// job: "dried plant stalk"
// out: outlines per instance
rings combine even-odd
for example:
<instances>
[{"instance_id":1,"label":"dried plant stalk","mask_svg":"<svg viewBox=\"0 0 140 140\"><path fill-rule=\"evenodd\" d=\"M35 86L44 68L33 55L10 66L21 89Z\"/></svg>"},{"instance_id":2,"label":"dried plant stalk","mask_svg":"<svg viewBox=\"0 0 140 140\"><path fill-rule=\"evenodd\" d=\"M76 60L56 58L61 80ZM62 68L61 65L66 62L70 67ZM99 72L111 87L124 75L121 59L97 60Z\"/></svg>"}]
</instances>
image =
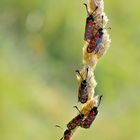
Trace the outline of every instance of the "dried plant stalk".
<instances>
[{"instance_id":1,"label":"dried plant stalk","mask_svg":"<svg viewBox=\"0 0 140 140\"><path fill-rule=\"evenodd\" d=\"M104 12L104 4L103 0L87 0L88 4L87 7L89 14L91 14L94 19L95 25L94 24L95 32L95 33L93 29L93 34L96 34L99 30L100 29L102 29L103 34L101 42L99 42L99 49L96 53L92 52L91 53L87 52L87 47L89 46L89 42L85 40L85 44L83 48L83 68L80 72L79 70L78 73L77 78L79 85L85 80L83 77L86 77L86 81L88 84L88 91L87 89L88 95L88 101L82 105L80 110L81 114L85 117L89 115L89 113L93 108L98 106L98 96L95 96L95 91L94 91L97 84L97 83L94 76L94 72L97 64L101 57L105 54L109 47L111 41L110 40L109 35L106 28L105 28L108 21L108 19ZM64 140L70 140L72 135L73 135L79 126L78 126L71 130L71 135L65 139L65 137L64 136ZM87 70L88 68L88 72L87 74ZM97 9L96 11L94 10ZM94 11L96 12L93 12Z\"/></svg>"}]
</instances>

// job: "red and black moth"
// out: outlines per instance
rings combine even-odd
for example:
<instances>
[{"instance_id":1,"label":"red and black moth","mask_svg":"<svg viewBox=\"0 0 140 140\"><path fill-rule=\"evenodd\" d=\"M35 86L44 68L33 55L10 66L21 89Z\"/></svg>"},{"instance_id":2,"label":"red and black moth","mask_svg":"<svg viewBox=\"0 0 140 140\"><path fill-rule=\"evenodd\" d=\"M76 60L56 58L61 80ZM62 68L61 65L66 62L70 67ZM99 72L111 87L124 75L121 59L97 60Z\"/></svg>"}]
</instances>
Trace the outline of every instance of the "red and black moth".
<instances>
[{"instance_id":1,"label":"red and black moth","mask_svg":"<svg viewBox=\"0 0 140 140\"><path fill-rule=\"evenodd\" d=\"M82 77L79 71L80 70L76 70L77 74L80 76L82 80L81 83L79 87L78 94L78 101L82 103L82 104L87 102L89 94L88 90L89 86L89 83L87 79L88 77L88 73L89 69L87 67L86 72L86 76L84 80L83 75Z\"/></svg>"},{"instance_id":2,"label":"red and black moth","mask_svg":"<svg viewBox=\"0 0 140 140\"><path fill-rule=\"evenodd\" d=\"M70 140L72 136L72 131L68 129L67 128L64 132L63 137L59 140L64 140L62 139L66 140ZM63 128L61 126L57 125L56 126L56 127L61 128L63 131Z\"/></svg>"},{"instance_id":3,"label":"red and black moth","mask_svg":"<svg viewBox=\"0 0 140 140\"><path fill-rule=\"evenodd\" d=\"M64 131L64 136L59 140L64 140L62 139L66 140L70 140L72 136L72 134L71 130L68 129Z\"/></svg>"},{"instance_id":4,"label":"red and black moth","mask_svg":"<svg viewBox=\"0 0 140 140\"><path fill-rule=\"evenodd\" d=\"M90 42L94 35L94 27L95 29L94 25L95 27L94 17L92 16L93 15L88 12L87 4L84 3L84 4L86 7L87 12L88 16L86 19L86 23L84 36L84 40L88 42ZM96 9L92 12L94 13L98 7L96 7Z\"/></svg>"},{"instance_id":5,"label":"red and black moth","mask_svg":"<svg viewBox=\"0 0 140 140\"><path fill-rule=\"evenodd\" d=\"M92 108L88 115L89 116L87 116L81 121L80 126L80 127L85 128L85 129L90 128L91 125L95 119L98 113L98 108L100 104L102 98L102 94L99 98L98 105Z\"/></svg>"},{"instance_id":6,"label":"red and black moth","mask_svg":"<svg viewBox=\"0 0 140 140\"><path fill-rule=\"evenodd\" d=\"M78 126L79 126L84 117L85 116L81 113L75 117L67 124L67 128L70 130L72 130L76 128Z\"/></svg>"},{"instance_id":7,"label":"red and black moth","mask_svg":"<svg viewBox=\"0 0 140 140\"><path fill-rule=\"evenodd\" d=\"M102 43L103 33L103 28L100 28L90 41L88 47L87 48L87 52L90 53L94 52L96 54L99 50L101 46L100 44Z\"/></svg>"},{"instance_id":8,"label":"red and black moth","mask_svg":"<svg viewBox=\"0 0 140 140\"><path fill-rule=\"evenodd\" d=\"M110 27L108 28L99 28L95 34L96 35L91 36L93 37L90 41L87 48L87 52L90 53L94 52L95 54L99 52L97 51L101 50L99 49L104 46L103 41L103 37L104 33L103 30L106 29L112 29ZM103 15L102 17L102 25L103 23Z\"/></svg>"},{"instance_id":9,"label":"red and black moth","mask_svg":"<svg viewBox=\"0 0 140 140\"><path fill-rule=\"evenodd\" d=\"M73 106L79 111L79 114L70 121L67 125L67 129L64 131L64 135L63 136L60 140L64 140L62 139L66 140L70 140L70 139L72 136L72 129L73 131L76 127L80 126L80 124L84 117L84 114L81 113L77 106ZM59 125L56 125L56 127L58 127L62 129Z\"/></svg>"},{"instance_id":10,"label":"red and black moth","mask_svg":"<svg viewBox=\"0 0 140 140\"><path fill-rule=\"evenodd\" d=\"M73 106L79 111L79 114L70 121L67 125L67 128L69 128L64 131L64 135L63 136L60 140L70 140L72 136L72 130L73 130L77 127L79 126L85 129L90 128L91 125L95 119L98 113L98 108L100 104L102 96L102 94L99 98L98 105L93 107L89 113L88 116L83 116L85 115L81 113L77 106ZM56 125L56 126L61 128L60 126Z\"/></svg>"}]
</instances>

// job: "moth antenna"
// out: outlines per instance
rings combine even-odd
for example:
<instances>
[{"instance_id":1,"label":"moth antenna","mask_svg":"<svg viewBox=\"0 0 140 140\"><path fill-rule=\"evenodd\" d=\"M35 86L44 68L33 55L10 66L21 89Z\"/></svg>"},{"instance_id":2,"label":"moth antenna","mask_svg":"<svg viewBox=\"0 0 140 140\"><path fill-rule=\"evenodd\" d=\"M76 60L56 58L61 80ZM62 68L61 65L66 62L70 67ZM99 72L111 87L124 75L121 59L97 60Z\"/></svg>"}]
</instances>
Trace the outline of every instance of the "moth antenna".
<instances>
[{"instance_id":1,"label":"moth antenna","mask_svg":"<svg viewBox=\"0 0 140 140\"><path fill-rule=\"evenodd\" d=\"M64 137L63 137L59 140L63 140Z\"/></svg>"},{"instance_id":2,"label":"moth antenna","mask_svg":"<svg viewBox=\"0 0 140 140\"><path fill-rule=\"evenodd\" d=\"M88 10L88 7L86 3L84 3L85 7L86 7L86 11L87 11L89 17L90 14Z\"/></svg>"},{"instance_id":3,"label":"moth antenna","mask_svg":"<svg viewBox=\"0 0 140 140\"><path fill-rule=\"evenodd\" d=\"M75 109L76 107L76 109L80 114L81 116L82 114L78 107L77 106L73 106Z\"/></svg>"},{"instance_id":4,"label":"moth antenna","mask_svg":"<svg viewBox=\"0 0 140 140\"><path fill-rule=\"evenodd\" d=\"M97 108L100 106L101 100L103 96L102 94L99 98L99 99L98 103Z\"/></svg>"},{"instance_id":5,"label":"moth antenna","mask_svg":"<svg viewBox=\"0 0 140 140\"><path fill-rule=\"evenodd\" d=\"M102 25L103 23L104 16L102 14Z\"/></svg>"},{"instance_id":6,"label":"moth antenna","mask_svg":"<svg viewBox=\"0 0 140 140\"><path fill-rule=\"evenodd\" d=\"M95 12L98 8L98 7L97 5L95 9L91 14L91 15L95 13ZM95 18L95 17L94 16L94 18Z\"/></svg>"},{"instance_id":7,"label":"moth antenna","mask_svg":"<svg viewBox=\"0 0 140 140\"><path fill-rule=\"evenodd\" d=\"M54 126L57 127L63 130L63 128L61 126L57 125Z\"/></svg>"},{"instance_id":8,"label":"moth antenna","mask_svg":"<svg viewBox=\"0 0 140 140\"><path fill-rule=\"evenodd\" d=\"M84 4L86 8L86 10L89 16L93 14L98 8L98 6L96 6L95 10L90 14L88 10L88 7L86 3L84 3Z\"/></svg>"},{"instance_id":9,"label":"moth antenna","mask_svg":"<svg viewBox=\"0 0 140 140\"><path fill-rule=\"evenodd\" d=\"M87 80L89 68L87 66L86 71L86 78Z\"/></svg>"},{"instance_id":10,"label":"moth antenna","mask_svg":"<svg viewBox=\"0 0 140 140\"><path fill-rule=\"evenodd\" d=\"M95 11L94 9L93 14L98 8L98 6L96 6Z\"/></svg>"},{"instance_id":11,"label":"moth antenna","mask_svg":"<svg viewBox=\"0 0 140 140\"><path fill-rule=\"evenodd\" d=\"M79 76L81 76L80 72L81 71L77 70L74 72L78 73Z\"/></svg>"},{"instance_id":12,"label":"moth antenna","mask_svg":"<svg viewBox=\"0 0 140 140\"><path fill-rule=\"evenodd\" d=\"M55 127L60 128L62 130L64 130L61 126L57 125L55 125ZM63 137L59 140L63 140L64 137Z\"/></svg>"},{"instance_id":13,"label":"moth antenna","mask_svg":"<svg viewBox=\"0 0 140 140\"><path fill-rule=\"evenodd\" d=\"M80 76L83 81L83 77L81 75L79 70L74 71Z\"/></svg>"}]
</instances>

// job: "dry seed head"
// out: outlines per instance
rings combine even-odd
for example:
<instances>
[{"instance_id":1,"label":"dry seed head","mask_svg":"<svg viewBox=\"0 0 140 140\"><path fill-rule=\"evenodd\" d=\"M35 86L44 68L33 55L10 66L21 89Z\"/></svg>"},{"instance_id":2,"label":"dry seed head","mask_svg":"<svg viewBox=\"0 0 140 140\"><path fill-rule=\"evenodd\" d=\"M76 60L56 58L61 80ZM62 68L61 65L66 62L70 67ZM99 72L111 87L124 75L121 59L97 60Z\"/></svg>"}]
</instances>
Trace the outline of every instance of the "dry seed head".
<instances>
[{"instance_id":1,"label":"dry seed head","mask_svg":"<svg viewBox=\"0 0 140 140\"><path fill-rule=\"evenodd\" d=\"M91 15L96 8L96 5L94 1L95 0L90 0L86 1L88 2L88 10Z\"/></svg>"},{"instance_id":2,"label":"dry seed head","mask_svg":"<svg viewBox=\"0 0 140 140\"><path fill-rule=\"evenodd\" d=\"M87 101L83 106L81 110L81 113L85 115L86 116L87 116L92 108L97 105L97 99L96 98L92 98L92 99Z\"/></svg>"},{"instance_id":3,"label":"dry seed head","mask_svg":"<svg viewBox=\"0 0 140 140\"><path fill-rule=\"evenodd\" d=\"M98 60L97 56L93 53L88 53L87 50L88 44L87 42L83 48L83 63L84 67L88 66L92 67L91 68L93 72L96 67L96 63L97 65Z\"/></svg>"}]
</instances>

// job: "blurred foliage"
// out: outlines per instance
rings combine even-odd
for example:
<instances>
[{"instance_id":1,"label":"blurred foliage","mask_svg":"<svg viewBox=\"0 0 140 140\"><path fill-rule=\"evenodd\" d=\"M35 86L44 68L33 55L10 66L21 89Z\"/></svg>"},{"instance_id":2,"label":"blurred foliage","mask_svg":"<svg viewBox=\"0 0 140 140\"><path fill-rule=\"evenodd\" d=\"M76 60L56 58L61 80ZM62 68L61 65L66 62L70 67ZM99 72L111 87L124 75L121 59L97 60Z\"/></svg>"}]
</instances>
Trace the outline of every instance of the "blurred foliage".
<instances>
[{"instance_id":1,"label":"blurred foliage","mask_svg":"<svg viewBox=\"0 0 140 140\"><path fill-rule=\"evenodd\" d=\"M57 140L62 136L63 132L53 126L58 124L65 128L66 124L77 112L71 107L77 104L77 91L78 85L76 80L74 70L82 68L82 56L83 36L86 14L83 4L84 1L68 1L62 0L58 1L48 0L4 0L0 2L0 140ZM140 67L139 63L140 59L140 44L139 37L140 31L139 6L140 2L121 0L113 1L105 0L105 10L110 20L108 25L113 29L110 31L112 42L111 47L105 56L99 62L95 74L98 84L96 88L96 93L105 95L100 109L100 113L95 122L89 130L79 129L73 139L78 140L91 139L91 137L100 140L139 140L140 136L139 132L140 128L139 93L139 83L140 75L138 71Z\"/></svg>"}]
</instances>

